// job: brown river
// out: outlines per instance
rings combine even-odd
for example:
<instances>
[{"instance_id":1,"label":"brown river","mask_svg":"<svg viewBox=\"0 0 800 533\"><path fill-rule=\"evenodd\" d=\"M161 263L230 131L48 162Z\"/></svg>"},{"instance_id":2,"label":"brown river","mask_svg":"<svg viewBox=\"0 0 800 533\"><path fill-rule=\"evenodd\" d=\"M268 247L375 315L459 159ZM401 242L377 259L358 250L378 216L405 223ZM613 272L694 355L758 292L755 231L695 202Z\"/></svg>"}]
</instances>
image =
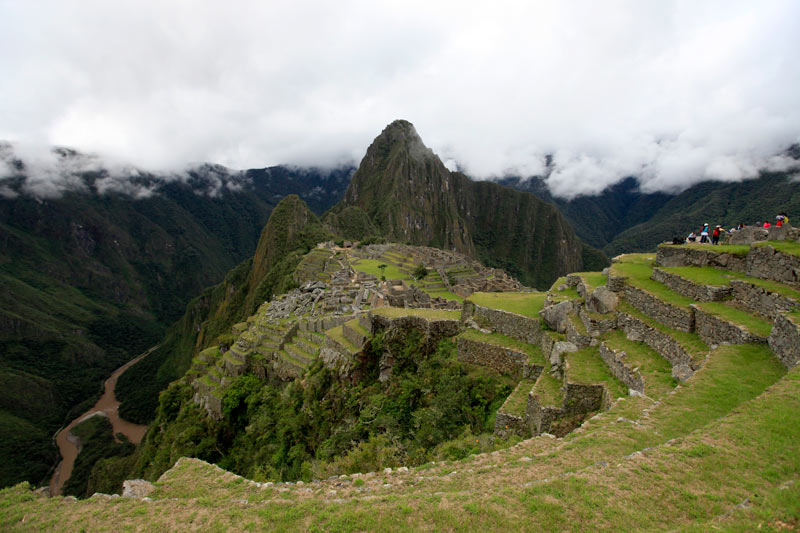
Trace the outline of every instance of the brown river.
<instances>
[{"instance_id":1,"label":"brown river","mask_svg":"<svg viewBox=\"0 0 800 533\"><path fill-rule=\"evenodd\" d=\"M117 369L112 374L104 383L104 393L93 407L75 419L56 434L56 441L62 459L56 468L50 482L50 494L54 496L59 495L65 483L71 475L79 450L77 437L71 433L71 429L79 423L92 416L106 416L112 425L114 434L121 433L127 437L131 442L138 445L141 441L148 426L131 423L121 418L118 413L120 402L116 399L114 391L119 376L129 368L154 350L156 346Z\"/></svg>"}]
</instances>

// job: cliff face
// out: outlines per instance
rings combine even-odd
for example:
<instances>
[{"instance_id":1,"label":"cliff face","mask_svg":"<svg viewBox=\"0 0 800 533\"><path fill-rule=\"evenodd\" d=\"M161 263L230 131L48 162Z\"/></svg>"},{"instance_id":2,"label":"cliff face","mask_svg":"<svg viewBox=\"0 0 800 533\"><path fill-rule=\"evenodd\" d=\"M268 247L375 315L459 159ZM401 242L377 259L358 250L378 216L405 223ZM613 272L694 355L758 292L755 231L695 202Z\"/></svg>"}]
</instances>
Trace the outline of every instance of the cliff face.
<instances>
[{"instance_id":1,"label":"cliff face","mask_svg":"<svg viewBox=\"0 0 800 533\"><path fill-rule=\"evenodd\" d=\"M352 179L344 199L334 211L355 205L365 211L387 239L460 251L489 265L503 268L530 285L545 289L557 276L584 269L587 263L594 267L601 266L605 260L600 253L583 243L557 209L533 196L488 182L474 182L462 174L450 172L433 152L425 146L411 123L400 119L387 126L371 145Z\"/></svg>"}]
</instances>

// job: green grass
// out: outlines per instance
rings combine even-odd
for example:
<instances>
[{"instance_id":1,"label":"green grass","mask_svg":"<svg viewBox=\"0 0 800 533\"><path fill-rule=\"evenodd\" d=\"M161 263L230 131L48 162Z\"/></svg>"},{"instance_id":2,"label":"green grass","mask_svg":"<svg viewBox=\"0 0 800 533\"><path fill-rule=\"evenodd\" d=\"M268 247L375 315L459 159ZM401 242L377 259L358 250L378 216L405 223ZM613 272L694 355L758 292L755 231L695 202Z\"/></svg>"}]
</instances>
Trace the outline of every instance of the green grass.
<instances>
[{"instance_id":1,"label":"green grass","mask_svg":"<svg viewBox=\"0 0 800 533\"><path fill-rule=\"evenodd\" d=\"M577 352L564 354L569 364L569 369L567 377L568 382L573 383L582 383L586 384L601 383L606 385L610 394L611 398L626 397L629 389L610 373L607 366L600 356L598 347L591 346L578 350Z\"/></svg>"},{"instance_id":2,"label":"green grass","mask_svg":"<svg viewBox=\"0 0 800 533\"><path fill-rule=\"evenodd\" d=\"M395 318L407 316L415 316L433 320L460 320L461 311L451 311L431 309L416 309L392 307L378 307L370 310L371 313L391 318Z\"/></svg>"},{"instance_id":3,"label":"green grass","mask_svg":"<svg viewBox=\"0 0 800 533\"><path fill-rule=\"evenodd\" d=\"M579 272L573 274L580 276L582 280L588 291L588 292L592 292L593 289L599 286L606 284L607 280L607 275L603 274L600 272Z\"/></svg>"},{"instance_id":4,"label":"green grass","mask_svg":"<svg viewBox=\"0 0 800 533\"><path fill-rule=\"evenodd\" d=\"M666 303L688 310L690 304L695 303L693 299L681 295L671 290L664 285L651 279L650 278L653 268L652 263L640 261L624 262L613 263L611 267L611 273L616 276L623 276L627 278L627 282L633 286L645 291Z\"/></svg>"},{"instance_id":5,"label":"green grass","mask_svg":"<svg viewBox=\"0 0 800 533\"><path fill-rule=\"evenodd\" d=\"M667 246L671 247L676 246L693 249L712 251L720 253L727 253L743 257L748 254L750 247L749 245L738 245L722 244L718 245L702 244L695 243L697 244L671 245L664 244L659 246Z\"/></svg>"},{"instance_id":6,"label":"green grass","mask_svg":"<svg viewBox=\"0 0 800 533\"><path fill-rule=\"evenodd\" d=\"M563 276L556 279L551 286L548 292L557 292L557 290L558 286L566 284L566 276Z\"/></svg>"},{"instance_id":7,"label":"green grass","mask_svg":"<svg viewBox=\"0 0 800 533\"><path fill-rule=\"evenodd\" d=\"M463 303L463 298L449 291L441 289L426 289L421 287L422 290L432 297L438 297L443 298L449 300L454 300L460 303Z\"/></svg>"},{"instance_id":8,"label":"green grass","mask_svg":"<svg viewBox=\"0 0 800 533\"><path fill-rule=\"evenodd\" d=\"M544 307L544 303L547 293L541 292L505 292L491 293L479 292L471 295L468 299L478 305L489 308L502 310L538 319L538 312Z\"/></svg>"},{"instance_id":9,"label":"green grass","mask_svg":"<svg viewBox=\"0 0 800 533\"><path fill-rule=\"evenodd\" d=\"M346 349L352 354L358 354L361 350L344 337L343 332L343 326L340 325L334 328L330 329L325 332L326 335L334 340Z\"/></svg>"},{"instance_id":10,"label":"green grass","mask_svg":"<svg viewBox=\"0 0 800 533\"><path fill-rule=\"evenodd\" d=\"M352 266L354 269L367 274L373 275L380 279L383 274L387 280L396 280L409 279L410 275L402 271L396 266L380 260L366 259L359 259L357 263L353 263ZM383 273L377 266L384 265L384 264L387 265Z\"/></svg>"},{"instance_id":11,"label":"green grass","mask_svg":"<svg viewBox=\"0 0 800 533\"><path fill-rule=\"evenodd\" d=\"M574 314L569 314L569 318L571 322L579 334L584 336L588 336L588 332L582 320L578 316Z\"/></svg>"},{"instance_id":12,"label":"green grass","mask_svg":"<svg viewBox=\"0 0 800 533\"><path fill-rule=\"evenodd\" d=\"M522 379L503 405L502 410L508 414L520 417L524 417L527 406L528 393L531 391L535 384L535 380L526 379Z\"/></svg>"},{"instance_id":13,"label":"green grass","mask_svg":"<svg viewBox=\"0 0 800 533\"><path fill-rule=\"evenodd\" d=\"M538 378L533 388L533 392L539 399L539 403L543 406L552 406L560 408L563 402L563 397L564 393L562 389L563 383L558 379L549 373L549 368L546 368Z\"/></svg>"},{"instance_id":14,"label":"green grass","mask_svg":"<svg viewBox=\"0 0 800 533\"><path fill-rule=\"evenodd\" d=\"M781 295L800 300L800 291L777 282L765 280L749 276L743 273L725 270L712 267L700 267L686 266L684 267L667 267L661 269L667 272L678 275L685 279L698 284L713 286L725 286L729 285L731 280L741 280L764 289Z\"/></svg>"},{"instance_id":15,"label":"green grass","mask_svg":"<svg viewBox=\"0 0 800 533\"><path fill-rule=\"evenodd\" d=\"M779 252L800 257L800 242L788 240L782 241L763 241L754 243L754 246L770 246Z\"/></svg>"},{"instance_id":16,"label":"green grass","mask_svg":"<svg viewBox=\"0 0 800 533\"><path fill-rule=\"evenodd\" d=\"M496 333L485 334L473 329L467 329L459 335L459 337L478 342L481 342L520 351L528 355L528 362L532 364L543 365L547 365L540 347L522 342L518 340Z\"/></svg>"},{"instance_id":17,"label":"green grass","mask_svg":"<svg viewBox=\"0 0 800 533\"><path fill-rule=\"evenodd\" d=\"M677 383L671 374L672 370L671 364L659 354L644 343L629 340L622 331L617 330L607 333L604 340L607 346L617 351L622 351L626 353L625 362L632 368L638 367L645 383L645 394L654 399L660 398L673 389Z\"/></svg>"},{"instance_id":18,"label":"green grass","mask_svg":"<svg viewBox=\"0 0 800 533\"><path fill-rule=\"evenodd\" d=\"M677 330L664 325L641 312L625 301L621 301L618 307L618 310L636 318L655 329L670 336L691 355L693 361L700 363L704 360L710 349L708 345L695 333L689 333Z\"/></svg>"},{"instance_id":19,"label":"green grass","mask_svg":"<svg viewBox=\"0 0 800 533\"><path fill-rule=\"evenodd\" d=\"M696 305L703 310L713 315L743 327L752 334L764 337L769 337L772 327L772 323L737 308L727 303L719 302L703 302Z\"/></svg>"},{"instance_id":20,"label":"green grass","mask_svg":"<svg viewBox=\"0 0 800 533\"><path fill-rule=\"evenodd\" d=\"M355 331L359 333L365 337L369 337L370 335L369 331L360 324L358 317L345 323L346 326Z\"/></svg>"}]
</instances>

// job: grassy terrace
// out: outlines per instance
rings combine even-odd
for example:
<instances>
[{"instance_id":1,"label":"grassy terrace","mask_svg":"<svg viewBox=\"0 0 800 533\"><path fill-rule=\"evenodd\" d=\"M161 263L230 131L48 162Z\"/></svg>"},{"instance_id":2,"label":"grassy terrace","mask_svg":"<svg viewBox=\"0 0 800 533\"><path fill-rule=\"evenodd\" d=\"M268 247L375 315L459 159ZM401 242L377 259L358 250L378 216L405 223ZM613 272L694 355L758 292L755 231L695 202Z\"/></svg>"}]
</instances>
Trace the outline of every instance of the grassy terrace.
<instances>
[{"instance_id":1,"label":"grassy terrace","mask_svg":"<svg viewBox=\"0 0 800 533\"><path fill-rule=\"evenodd\" d=\"M547 294L543 292L493 292L491 293L479 292L471 295L468 300L484 307L506 311L538 319L538 313L544 306L544 302Z\"/></svg>"},{"instance_id":2,"label":"grassy terrace","mask_svg":"<svg viewBox=\"0 0 800 533\"><path fill-rule=\"evenodd\" d=\"M295 486L259 487L197 460L184 460L160 480L151 501L97 497L74 502L60 498L38 497L25 483L0 491L0 529L7 531L55 530L74 531L83 529L96 531L192 529L222 531L265 529L286 531L443 530L477 530L486 531L615 529L621 531L640 530L743 531L796 529L798 519L800 456L792 451L800 440L800 367L787 374L765 346L723 346L713 353L708 364L691 379L657 405L644 398L629 398L585 423L582 429L559 440L536 438L524 442L516 449L458 462L446 461L402 475L373 474L356 483L349 479ZM748 497L749 504L736 507ZM534 460L518 461L524 455Z\"/></svg>"},{"instance_id":3,"label":"grassy terrace","mask_svg":"<svg viewBox=\"0 0 800 533\"><path fill-rule=\"evenodd\" d=\"M702 244L696 243L694 244L675 245L669 244L665 244L659 245L659 247L664 246L672 247L676 246L681 247L700 250L708 250L720 253L728 253L742 257L746 256L749 251L750 247L749 245L738 245L722 244L718 245Z\"/></svg>"},{"instance_id":4,"label":"grassy terrace","mask_svg":"<svg viewBox=\"0 0 800 533\"><path fill-rule=\"evenodd\" d=\"M520 351L527 354L529 363L546 366L546 362L540 347L522 342L512 338L496 333L485 334L473 329L467 329L458 336L468 340L475 341Z\"/></svg>"},{"instance_id":5,"label":"grassy terrace","mask_svg":"<svg viewBox=\"0 0 800 533\"><path fill-rule=\"evenodd\" d=\"M359 259L351 262L351 265L354 269L367 274L373 275L380 279L383 274L387 280L395 280L410 279L409 275L396 266L380 260L368 259ZM377 268L381 265L386 265L385 271L382 274L381 269Z\"/></svg>"},{"instance_id":6,"label":"grassy terrace","mask_svg":"<svg viewBox=\"0 0 800 533\"><path fill-rule=\"evenodd\" d=\"M769 291L800 300L800 291L777 282L752 277L742 273L709 267L661 267L661 269L667 272L678 275L685 279L695 283L711 286L726 286L730 284L731 280L741 280Z\"/></svg>"},{"instance_id":7,"label":"grassy terrace","mask_svg":"<svg viewBox=\"0 0 800 533\"><path fill-rule=\"evenodd\" d=\"M360 349L354 345L348 340L344 337L343 332L343 327L338 325L337 327L330 329L326 331L326 335L331 338L342 346L346 349L352 354L356 354L360 352Z\"/></svg>"},{"instance_id":8,"label":"grassy terrace","mask_svg":"<svg viewBox=\"0 0 800 533\"><path fill-rule=\"evenodd\" d=\"M636 318L653 328L671 337L682 347L687 351L696 363L701 363L706 357L710 349L709 347L697 334L680 331L670 328L654 320L629 304L622 300L618 306L618 310Z\"/></svg>"},{"instance_id":9,"label":"grassy terrace","mask_svg":"<svg viewBox=\"0 0 800 533\"><path fill-rule=\"evenodd\" d=\"M461 315L461 311L451 311L431 309L416 309L392 307L378 307L370 310L371 313L391 318L395 318L407 316L416 316L432 320L460 320Z\"/></svg>"},{"instance_id":10,"label":"grassy terrace","mask_svg":"<svg viewBox=\"0 0 800 533\"><path fill-rule=\"evenodd\" d=\"M523 417L526 411L528 394L531 391L535 384L535 380L524 379L519 382L517 386L504 403L501 409L508 414L516 416Z\"/></svg>"},{"instance_id":11,"label":"grassy terrace","mask_svg":"<svg viewBox=\"0 0 800 533\"><path fill-rule=\"evenodd\" d=\"M636 260L628 262L617 262L612 264L611 269L611 273L616 276L625 276L628 283L636 287L645 291L659 299L667 303L687 310L690 304L695 303L693 299L681 295L671 290L664 285L651 279L653 267L653 263L647 260L636 258Z\"/></svg>"},{"instance_id":12,"label":"grassy terrace","mask_svg":"<svg viewBox=\"0 0 800 533\"><path fill-rule=\"evenodd\" d=\"M551 406L561 408L563 401L563 384L560 379L553 376L549 373L549 366L541 374L537 380L532 390L534 395L538 396L540 404L544 406Z\"/></svg>"},{"instance_id":13,"label":"grassy terrace","mask_svg":"<svg viewBox=\"0 0 800 533\"><path fill-rule=\"evenodd\" d=\"M599 351L597 347L589 347L578 350L577 352L564 354L569 364L568 371L567 380L572 383L582 383L586 384L601 383L606 385L611 398L624 397L628 395L628 391L627 387L611 374L607 366L600 356Z\"/></svg>"},{"instance_id":14,"label":"grassy terrace","mask_svg":"<svg viewBox=\"0 0 800 533\"><path fill-rule=\"evenodd\" d=\"M800 257L800 242L786 240L784 241L763 241L752 244L754 246L771 246L776 250L783 253Z\"/></svg>"},{"instance_id":15,"label":"grassy terrace","mask_svg":"<svg viewBox=\"0 0 800 533\"><path fill-rule=\"evenodd\" d=\"M607 346L617 351L622 351L626 353L625 362L632 368L638 367L645 383L645 394L654 399L661 398L678 384L671 374L672 370L671 364L659 354L643 343L629 340L622 331L617 330L607 334L604 340Z\"/></svg>"},{"instance_id":16,"label":"grassy terrace","mask_svg":"<svg viewBox=\"0 0 800 533\"><path fill-rule=\"evenodd\" d=\"M358 318L348 321L345 325L352 330L357 332L366 337L369 337L370 335L369 331L360 324Z\"/></svg>"},{"instance_id":17,"label":"grassy terrace","mask_svg":"<svg viewBox=\"0 0 800 533\"><path fill-rule=\"evenodd\" d=\"M573 274L580 276L589 293L595 288L602 285L605 285L607 281L607 275L605 275L600 272L579 272Z\"/></svg>"},{"instance_id":18,"label":"grassy terrace","mask_svg":"<svg viewBox=\"0 0 800 533\"><path fill-rule=\"evenodd\" d=\"M772 327L772 323L761 318L739 309L727 303L719 302L705 302L695 304L702 310L727 321L744 327L749 333L763 337L769 337Z\"/></svg>"}]
</instances>

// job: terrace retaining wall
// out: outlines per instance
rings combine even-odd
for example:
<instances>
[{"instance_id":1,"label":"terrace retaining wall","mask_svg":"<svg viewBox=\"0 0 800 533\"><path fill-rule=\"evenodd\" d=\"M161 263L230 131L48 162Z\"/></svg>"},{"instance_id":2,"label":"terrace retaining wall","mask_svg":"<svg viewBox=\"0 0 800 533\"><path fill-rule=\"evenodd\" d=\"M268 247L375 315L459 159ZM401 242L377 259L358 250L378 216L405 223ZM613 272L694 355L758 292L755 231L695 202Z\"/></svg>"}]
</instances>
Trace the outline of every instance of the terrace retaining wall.
<instances>
[{"instance_id":1,"label":"terrace retaining wall","mask_svg":"<svg viewBox=\"0 0 800 533\"><path fill-rule=\"evenodd\" d=\"M770 347L779 359L786 367L790 369L797 365L800 360L800 326L789 318L780 314L775 320L771 334L768 340Z\"/></svg>"}]
</instances>

